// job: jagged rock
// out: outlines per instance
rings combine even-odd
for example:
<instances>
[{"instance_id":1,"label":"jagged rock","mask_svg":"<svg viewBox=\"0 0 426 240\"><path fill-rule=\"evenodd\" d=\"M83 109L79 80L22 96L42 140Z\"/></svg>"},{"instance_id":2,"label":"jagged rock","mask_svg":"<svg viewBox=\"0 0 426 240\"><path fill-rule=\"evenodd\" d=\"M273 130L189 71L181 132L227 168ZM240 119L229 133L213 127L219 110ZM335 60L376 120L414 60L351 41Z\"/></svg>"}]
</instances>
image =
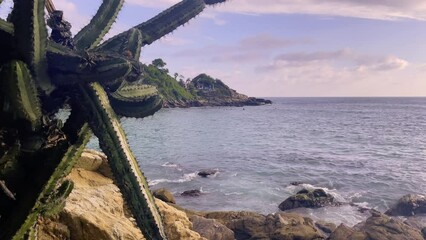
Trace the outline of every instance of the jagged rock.
<instances>
[{"instance_id":1,"label":"jagged rock","mask_svg":"<svg viewBox=\"0 0 426 240\"><path fill-rule=\"evenodd\" d=\"M385 213L386 214L390 216L412 216L418 214L426 213L426 196L409 194L404 196L397 202L395 206L394 206Z\"/></svg>"},{"instance_id":2,"label":"jagged rock","mask_svg":"<svg viewBox=\"0 0 426 240\"><path fill-rule=\"evenodd\" d=\"M233 231L237 240L248 239L274 239L278 240L293 239L307 240L318 239L323 239L325 238L320 231L315 227L312 219L292 213L284 213L270 214L266 216L257 213L249 212L212 212L206 214L205 217L215 219L217 220Z\"/></svg>"},{"instance_id":3,"label":"jagged rock","mask_svg":"<svg viewBox=\"0 0 426 240\"><path fill-rule=\"evenodd\" d=\"M341 224L332 232L328 239L329 240L345 240L350 239L351 235L355 232L354 230L343 224Z\"/></svg>"},{"instance_id":4,"label":"jagged rock","mask_svg":"<svg viewBox=\"0 0 426 240\"><path fill-rule=\"evenodd\" d=\"M199 233L203 237L213 240L234 240L234 232L222 224L217 221L213 219L208 219L198 216L194 215L190 217L190 221L192 222L193 226L193 230Z\"/></svg>"},{"instance_id":5,"label":"jagged rock","mask_svg":"<svg viewBox=\"0 0 426 240\"><path fill-rule=\"evenodd\" d=\"M370 239L379 240L423 240L423 235L419 230L412 227L404 223L399 220L391 218L387 216L376 211L372 210L372 216L363 223L358 225L356 230L349 228L343 224L338 227L330 236L329 240L339 240L343 239L354 240L372 240Z\"/></svg>"},{"instance_id":6,"label":"jagged rock","mask_svg":"<svg viewBox=\"0 0 426 240\"><path fill-rule=\"evenodd\" d=\"M208 240L200 236L200 234L192 230L192 224L189 220L185 212L184 212L172 207L164 202L160 200L156 199L156 205L158 206L160 213L164 216L163 219L165 226L166 234L169 240L180 240L184 239L193 240Z\"/></svg>"},{"instance_id":7,"label":"jagged rock","mask_svg":"<svg viewBox=\"0 0 426 240\"><path fill-rule=\"evenodd\" d=\"M154 197L155 197L167 203L171 203L176 204L175 198L174 198L173 194L166 189L162 188L160 189L154 190L153 193Z\"/></svg>"},{"instance_id":8,"label":"jagged rock","mask_svg":"<svg viewBox=\"0 0 426 240\"><path fill-rule=\"evenodd\" d=\"M184 191L181 195L181 196L190 197L197 197L202 195L202 192L199 190L187 190L189 191Z\"/></svg>"},{"instance_id":9,"label":"jagged rock","mask_svg":"<svg viewBox=\"0 0 426 240\"><path fill-rule=\"evenodd\" d=\"M303 189L296 194L288 198L279 205L279 209L283 211L302 207L307 208L318 208L326 206L335 205L339 205L341 204L335 201L333 196L327 193L322 189L317 189L311 190Z\"/></svg>"},{"instance_id":10,"label":"jagged rock","mask_svg":"<svg viewBox=\"0 0 426 240\"><path fill-rule=\"evenodd\" d=\"M127 239L145 239L128 210L125 208L125 204L121 194L117 186L113 184L113 180L106 177L98 173L79 168L80 169L73 169L68 178L74 182L74 188L67 200L63 211L59 214L59 218L56 222L65 225L69 230L70 234L70 238L58 238L61 239Z\"/></svg>"},{"instance_id":11,"label":"jagged rock","mask_svg":"<svg viewBox=\"0 0 426 240\"><path fill-rule=\"evenodd\" d=\"M333 223L322 221L317 221L316 223L315 221L315 226L319 229L323 231L325 233L329 234L333 232L336 228L336 225Z\"/></svg>"},{"instance_id":12,"label":"jagged rock","mask_svg":"<svg viewBox=\"0 0 426 240\"><path fill-rule=\"evenodd\" d=\"M209 169L205 170L200 170L198 173L199 176L203 177L207 177L211 175L215 175L218 171L217 169Z\"/></svg>"}]
</instances>

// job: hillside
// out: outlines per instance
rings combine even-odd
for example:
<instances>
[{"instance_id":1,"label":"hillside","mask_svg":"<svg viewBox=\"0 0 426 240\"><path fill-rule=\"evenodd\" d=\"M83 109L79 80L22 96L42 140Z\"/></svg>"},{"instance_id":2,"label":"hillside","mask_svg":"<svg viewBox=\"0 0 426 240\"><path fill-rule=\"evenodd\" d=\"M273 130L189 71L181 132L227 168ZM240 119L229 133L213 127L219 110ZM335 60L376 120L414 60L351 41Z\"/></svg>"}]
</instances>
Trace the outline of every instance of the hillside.
<instances>
[{"instance_id":1,"label":"hillside","mask_svg":"<svg viewBox=\"0 0 426 240\"><path fill-rule=\"evenodd\" d=\"M143 81L144 83L156 86L162 95L164 102L164 107L185 107L208 106L244 106L249 105L254 106L259 105L270 104L271 101L247 96L239 93L237 91L230 88L220 79L216 79L204 73L197 76L193 79L187 79L185 82L183 76L176 73L174 78L168 74L169 72L164 61L160 59L155 59L151 64L145 65L144 70L145 76Z\"/></svg>"}]
</instances>

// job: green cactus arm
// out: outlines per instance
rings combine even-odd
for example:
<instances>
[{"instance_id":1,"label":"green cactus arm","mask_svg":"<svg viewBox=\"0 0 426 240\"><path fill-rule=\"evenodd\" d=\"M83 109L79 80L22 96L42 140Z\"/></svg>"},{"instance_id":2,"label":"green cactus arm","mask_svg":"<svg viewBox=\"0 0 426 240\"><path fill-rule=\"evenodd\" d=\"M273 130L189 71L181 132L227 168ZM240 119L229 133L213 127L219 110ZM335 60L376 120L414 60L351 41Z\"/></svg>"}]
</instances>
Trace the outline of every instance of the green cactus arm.
<instances>
[{"instance_id":1,"label":"green cactus arm","mask_svg":"<svg viewBox=\"0 0 426 240\"><path fill-rule=\"evenodd\" d=\"M86 49L90 49L98 45L102 39L109 30L114 22L125 0L103 0L103 2L96 14L92 19L90 23L79 32L74 38L74 43L77 48L82 50Z\"/></svg>"},{"instance_id":2,"label":"green cactus arm","mask_svg":"<svg viewBox=\"0 0 426 240\"><path fill-rule=\"evenodd\" d=\"M50 66L49 70L49 74L54 81L55 85L61 86L66 85L72 85L80 83L98 81L106 84L115 83L129 74L132 69L132 62L127 59L116 54L88 53L88 56L84 57L58 44L50 43L48 47L47 58Z\"/></svg>"},{"instance_id":3,"label":"green cactus arm","mask_svg":"<svg viewBox=\"0 0 426 240\"><path fill-rule=\"evenodd\" d=\"M157 88L153 86L147 85L129 85L121 87L113 93L109 94L109 98L111 105L117 114L128 117L142 118L147 116L152 115L160 109L161 109L163 101L158 92Z\"/></svg>"},{"instance_id":4,"label":"green cactus arm","mask_svg":"<svg viewBox=\"0 0 426 240\"><path fill-rule=\"evenodd\" d=\"M203 0L183 0L148 21L134 27L142 32L143 37L142 46L149 44L148 45L166 35L196 16L204 10L205 4ZM115 36L106 41L99 46L102 48L107 45L113 44L110 41L118 41L124 42L127 35L127 31Z\"/></svg>"},{"instance_id":5,"label":"green cactus arm","mask_svg":"<svg viewBox=\"0 0 426 240\"><path fill-rule=\"evenodd\" d=\"M11 14L11 21L15 27L15 33L14 35L16 43L15 45L19 54L19 58L29 65L32 72L38 85L46 94L50 94L54 89L54 88L49 79L47 73L46 49L47 43L47 31L45 23L44 12L45 0L14 0L14 7Z\"/></svg>"},{"instance_id":6,"label":"green cactus arm","mask_svg":"<svg viewBox=\"0 0 426 240\"><path fill-rule=\"evenodd\" d=\"M130 149L124 132L116 115L111 107L106 93L100 84L96 83L91 83L88 87L79 86L89 115L89 122L95 135L99 138L101 148L108 157L110 165L118 185L128 205L133 213L139 227L147 239L166 239L161 216L156 206L146 180L138 165L137 161Z\"/></svg>"},{"instance_id":7,"label":"green cactus arm","mask_svg":"<svg viewBox=\"0 0 426 240\"><path fill-rule=\"evenodd\" d=\"M91 136L91 131L86 123L81 129L79 133L78 141L74 144L70 146L64 155L46 183L45 184L37 198L35 203L26 218L23 224L19 228L13 236L12 240L19 240L23 239L25 235L34 225L39 215L43 213L43 207L46 203L45 202L53 192L57 185L60 180L65 177L69 173L76 162L79 158Z\"/></svg>"},{"instance_id":8,"label":"green cactus arm","mask_svg":"<svg viewBox=\"0 0 426 240\"><path fill-rule=\"evenodd\" d=\"M42 114L39 100L37 96L37 90L35 84L32 79L31 74L25 63L21 61L13 61L4 65L1 70L0 74L2 81L0 84L1 88L0 91L2 95L2 106L3 114L6 114L13 124L19 124L23 121L29 124L31 130L37 130L41 125L41 118Z\"/></svg>"},{"instance_id":9,"label":"green cactus arm","mask_svg":"<svg viewBox=\"0 0 426 240\"><path fill-rule=\"evenodd\" d=\"M106 43L95 49L95 51L113 52L121 54L131 58L135 60L139 61L143 39L142 34L137 28L132 28L124 33L123 34L123 38L116 38Z\"/></svg>"},{"instance_id":10,"label":"green cactus arm","mask_svg":"<svg viewBox=\"0 0 426 240\"><path fill-rule=\"evenodd\" d=\"M7 35L13 36L14 32L14 28L13 24L2 19L0 19L0 33L4 32L4 34L9 34Z\"/></svg>"}]
</instances>

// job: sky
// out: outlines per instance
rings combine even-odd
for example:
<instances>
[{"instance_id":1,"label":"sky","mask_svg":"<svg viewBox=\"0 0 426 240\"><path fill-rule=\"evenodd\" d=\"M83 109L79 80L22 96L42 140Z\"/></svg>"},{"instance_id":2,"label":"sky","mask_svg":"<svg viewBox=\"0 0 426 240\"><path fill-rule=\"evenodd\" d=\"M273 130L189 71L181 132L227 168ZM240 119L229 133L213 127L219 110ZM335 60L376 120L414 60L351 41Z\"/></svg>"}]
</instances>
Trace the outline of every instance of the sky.
<instances>
[{"instance_id":1,"label":"sky","mask_svg":"<svg viewBox=\"0 0 426 240\"><path fill-rule=\"evenodd\" d=\"M161 58L167 63L167 67L172 75L176 72L187 78L192 78L203 72L222 80L232 88L249 96L264 97L308 97L331 96L426 96L426 1L421 0L229 0L225 3L206 7L205 11L185 25L154 43L142 49L141 62L148 63L157 58ZM114 25L106 39L131 27L149 19L180 0L127 0ZM74 35L85 25L96 12L102 0L54 0L57 9L63 10L65 18L73 24ZM0 6L0 16L4 16L11 5L10 0Z\"/></svg>"}]
</instances>

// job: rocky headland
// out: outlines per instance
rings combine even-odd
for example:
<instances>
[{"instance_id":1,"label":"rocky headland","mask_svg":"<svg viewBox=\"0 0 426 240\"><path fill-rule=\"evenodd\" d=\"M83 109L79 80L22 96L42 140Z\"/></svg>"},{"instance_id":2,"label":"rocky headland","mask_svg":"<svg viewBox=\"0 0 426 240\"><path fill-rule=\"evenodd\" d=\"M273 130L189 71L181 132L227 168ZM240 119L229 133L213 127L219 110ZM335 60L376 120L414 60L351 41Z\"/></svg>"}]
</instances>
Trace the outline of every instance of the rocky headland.
<instances>
[{"instance_id":1,"label":"rocky headland","mask_svg":"<svg viewBox=\"0 0 426 240\"><path fill-rule=\"evenodd\" d=\"M216 106L236 106L240 107L245 106L257 106L273 103L269 100L260 98L250 97L240 93L226 85L222 80L214 78L204 73L199 75L192 79L184 79L184 77L176 73L175 77L169 76L169 71L166 67L166 63L160 59L155 59L151 64L143 66L145 75L143 81L144 84L149 84L157 87L163 99L163 107L168 108L182 108L193 107Z\"/></svg>"},{"instance_id":2,"label":"rocky headland","mask_svg":"<svg viewBox=\"0 0 426 240\"><path fill-rule=\"evenodd\" d=\"M253 212L242 211L212 212L200 212L184 209L176 205L173 195L165 189L154 190L157 205L162 215L166 229L166 233L170 240L183 239L187 240L194 239L226 240L239 239L310 240L319 239L342 240L351 239L367 240L371 239L382 240L420 240L425 239L426 231L426 223L422 217L426 212L426 204L425 197L420 195L408 195L403 197L386 214L370 209L370 216L364 221L352 227L342 224L338 226L324 221L315 221L308 217L288 212L281 212L265 215ZM115 184L105 155L92 150L86 150L75 167L67 178L73 181L75 185L74 189L66 201L64 209L56 216L39 220L38 229L38 239L77 239L81 240L88 239L145 239L135 223L133 216L127 208L119 189ZM319 190L303 190L285 200L281 205L288 209L302 207L313 208L338 204L326 193Z\"/></svg>"}]
</instances>

